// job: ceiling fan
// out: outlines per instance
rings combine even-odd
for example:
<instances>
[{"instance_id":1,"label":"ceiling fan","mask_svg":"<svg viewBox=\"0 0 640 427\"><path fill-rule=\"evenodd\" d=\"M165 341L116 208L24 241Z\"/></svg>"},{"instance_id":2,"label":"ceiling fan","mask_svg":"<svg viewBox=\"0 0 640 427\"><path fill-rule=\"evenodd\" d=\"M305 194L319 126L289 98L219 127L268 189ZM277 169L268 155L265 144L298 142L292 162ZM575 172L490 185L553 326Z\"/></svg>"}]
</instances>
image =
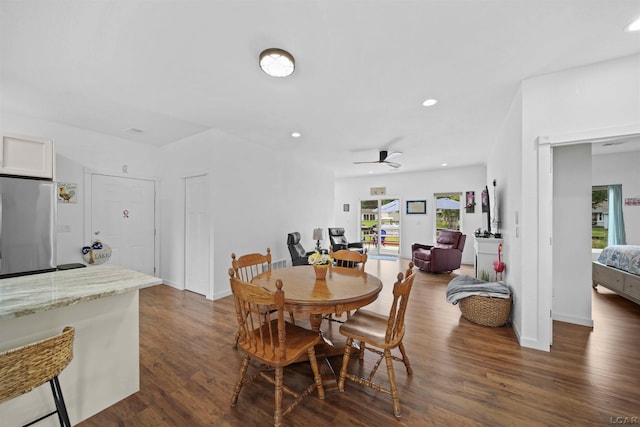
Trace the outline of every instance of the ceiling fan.
<instances>
[{"instance_id":1,"label":"ceiling fan","mask_svg":"<svg viewBox=\"0 0 640 427\"><path fill-rule=\"evenodd\" d=\"M401 155L401 152L392 152L390 153L386 150L379 150L379 160L375 161L368 161L354 162L354 164L364 164L371 163L386 164L394 168L400 168L401 164L389 161L391 159Z\"/></svg>"}]
</instances>

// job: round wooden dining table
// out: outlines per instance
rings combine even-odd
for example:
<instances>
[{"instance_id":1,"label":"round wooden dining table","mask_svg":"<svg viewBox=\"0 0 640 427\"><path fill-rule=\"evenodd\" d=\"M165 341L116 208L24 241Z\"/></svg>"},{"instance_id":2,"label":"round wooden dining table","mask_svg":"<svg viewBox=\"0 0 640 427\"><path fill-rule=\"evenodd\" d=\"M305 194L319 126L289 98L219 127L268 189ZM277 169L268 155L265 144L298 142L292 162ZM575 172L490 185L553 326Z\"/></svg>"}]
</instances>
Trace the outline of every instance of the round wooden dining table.
<instances>
[{"instance_id":1,"label":"round wooden dining table","mask_svg":"<svg viewBox=\"0 0 640 427\"><path fill-rule=\"evenodd\" d=\"M354 268L334 267L330 268L324 280L316 279L315 272L312 265L288 267L265 272L254 277L252 283L273 291L277 290L275 284L278 279L282 280L285 297L285 310L297 314L307 314L313 330L320 331L321 322L324 315L329 314L334 314L338 315L367 305L376 300L383 286L381 280L372 275Z\"/></svg>"},{"instance_id":2,"label":"round wooden dining table","mask_svg":"<svg viewBox=\"0 0 640 427\"><path fill-rule=\"evenodd\" d=\"M321 326L324 315L332 314L339 315L345 312L358 309L375 301L383 287L381 280L372 275L354 268L336 267L330 268L324 280L316 279L314 268L310 265L303 265L272 270L259 274L252 279L252 283L272 291L276 290L276 282L279 278L282 282L285 299L284 309L297 314L308 315L311 329L318 332L322 337L325 345L317 346L316 350L323 383L326 393L330 394L338 391L336 375L327 357L343 354L344 341L338 342L330 326L322 331ZM301 360L305 360L306 355L302 355Z\"/></svg>"}]
</instances>

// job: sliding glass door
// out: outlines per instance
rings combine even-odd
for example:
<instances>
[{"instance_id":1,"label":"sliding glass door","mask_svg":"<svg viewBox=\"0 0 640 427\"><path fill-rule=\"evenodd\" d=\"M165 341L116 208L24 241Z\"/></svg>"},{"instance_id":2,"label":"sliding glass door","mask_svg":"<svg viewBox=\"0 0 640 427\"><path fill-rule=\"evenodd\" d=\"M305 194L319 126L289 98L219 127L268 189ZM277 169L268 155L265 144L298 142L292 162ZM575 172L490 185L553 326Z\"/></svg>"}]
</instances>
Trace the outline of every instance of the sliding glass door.
<instances>
[{"instance_id":1,"label":"sliding glass door","mask_svg":"<svg viewBox=\"0 0 640 427\"><path fill-rule=\"evenodd\" d=\"M360 201L360 238L369 255L374 256L397 258L399 255L400 233L400 199L372 199Z\"/></svg>"}]
</instances>

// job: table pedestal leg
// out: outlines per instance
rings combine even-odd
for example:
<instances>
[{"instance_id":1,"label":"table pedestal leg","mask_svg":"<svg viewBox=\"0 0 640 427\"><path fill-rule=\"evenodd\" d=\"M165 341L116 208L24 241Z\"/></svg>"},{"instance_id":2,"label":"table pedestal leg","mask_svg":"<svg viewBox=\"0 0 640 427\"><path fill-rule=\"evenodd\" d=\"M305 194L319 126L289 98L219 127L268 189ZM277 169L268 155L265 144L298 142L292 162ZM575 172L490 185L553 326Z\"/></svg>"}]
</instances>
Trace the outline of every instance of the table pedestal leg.
<instances>
[{"instance_id":1,"label":"table pedestal leg","mask_svg":"<svg viewBox=\"0 0 640 427\"><path fill-rule=\"evenodd\" d=\"M316 356L318 361L319 368L322 379L325 394L339 393L336 374L328 359L328 355L332 353L333 347L332 341L325 337L320 329L323 318L323 316L318 314L310 314L310 321L312 329L320 334L323 340L324 341L315 347Z\"/></svg>"}]
</instances>

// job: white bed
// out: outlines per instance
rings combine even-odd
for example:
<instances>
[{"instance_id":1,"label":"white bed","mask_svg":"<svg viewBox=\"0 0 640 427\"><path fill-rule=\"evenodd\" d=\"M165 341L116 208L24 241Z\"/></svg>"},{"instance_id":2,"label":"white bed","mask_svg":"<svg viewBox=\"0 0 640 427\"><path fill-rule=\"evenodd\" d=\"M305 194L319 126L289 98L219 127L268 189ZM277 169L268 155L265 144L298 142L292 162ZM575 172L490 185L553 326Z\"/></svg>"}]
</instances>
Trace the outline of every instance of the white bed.
<instances>
[{"instance_id":1,"label":"white bed","mask_svg":"<svg viewBox=\"0 0 640 427\"><path fill-rule=\"evenodd\" d=\"M634 302L640 305L640 246L624 245L611 246L604 249L596 261L592 262L592 279L594 288L598 285L605 287Z\"/></svg>"}]
</instances>

